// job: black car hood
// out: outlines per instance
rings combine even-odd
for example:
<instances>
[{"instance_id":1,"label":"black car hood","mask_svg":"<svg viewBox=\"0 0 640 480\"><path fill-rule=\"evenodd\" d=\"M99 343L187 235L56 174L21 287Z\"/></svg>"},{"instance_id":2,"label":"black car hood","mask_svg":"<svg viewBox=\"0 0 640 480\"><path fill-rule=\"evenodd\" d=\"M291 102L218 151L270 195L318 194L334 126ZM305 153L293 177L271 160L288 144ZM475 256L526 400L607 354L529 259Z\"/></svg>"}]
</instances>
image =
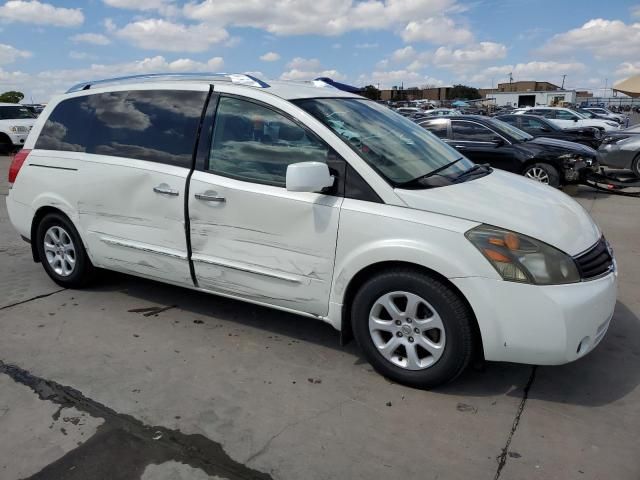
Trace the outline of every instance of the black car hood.
<instances>
[{"instance_id":1,"label":"black car hood","mask_svg":"<svg viewBox=\"0 0 640 480\"><path fill-rule=\"evenodd\" d=\"M529 141L518 144L519 147L529 150L533 150L537 152L543 151L552 152L560 154L565 153L574 153L593 157L597 154L595 150L587 146L580 144L563 140L541 137L536 137Z\"/></svg>"}]
</instances>

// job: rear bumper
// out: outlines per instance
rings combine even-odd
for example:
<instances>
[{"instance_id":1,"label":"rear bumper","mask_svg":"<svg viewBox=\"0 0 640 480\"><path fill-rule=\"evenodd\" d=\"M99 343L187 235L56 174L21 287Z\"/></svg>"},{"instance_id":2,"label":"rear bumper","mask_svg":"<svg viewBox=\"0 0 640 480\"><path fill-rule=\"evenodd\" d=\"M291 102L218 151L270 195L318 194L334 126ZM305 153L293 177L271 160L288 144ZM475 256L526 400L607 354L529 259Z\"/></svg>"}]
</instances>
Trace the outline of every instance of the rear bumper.
<instances>
[{"instance_id":1,"label":"rear bumper","mask_svg":"<svg viewBox=\"0 0 640 480\"><path fill-rule=\"evenodd\" d=\"M24 145L28 136L28 133L8 133L8 135L12 142L14 146L20 147Z\"/></svg>"},{"instance_id":2,"label":"rear bumper","mask_svg":"<svg viewBox=\"0 0 640 480\"><path fill-rule=\"evenodd\" d=\"M24 239L30 239L31 235L31 223L33 218L34 212L30 206L17 202L12 199L11 193L10 191L6 198L6 204L10 221L19 234Z\"/></svg>"},{"instance_id":3,"label":"rear bumper","mask_svg":"<svg viewBox=\"0 0 640 480\"><path fill-rule=\"evenodd\" d=\"M617 270L599 279L569 285L539 286L480 278L461 278L452 280L470 302L479 324L482 336L485 358L489 360L544 365L556 365L571 362L583 356L595 348L605 335L614 312L617 290Z\"/></svg>"}]
</instances>

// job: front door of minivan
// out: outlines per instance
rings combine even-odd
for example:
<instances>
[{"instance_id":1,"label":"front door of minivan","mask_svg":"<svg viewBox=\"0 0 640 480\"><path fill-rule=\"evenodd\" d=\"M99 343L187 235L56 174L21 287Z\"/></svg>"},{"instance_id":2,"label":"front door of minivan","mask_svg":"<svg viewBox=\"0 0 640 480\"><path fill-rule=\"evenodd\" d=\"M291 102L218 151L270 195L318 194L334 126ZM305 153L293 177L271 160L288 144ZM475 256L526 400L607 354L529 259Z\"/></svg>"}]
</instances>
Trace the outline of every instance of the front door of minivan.
<instances>
[{"instance_id":1,"label":"front door of minivan","mask_svg":"<svg viewBox=\"0 0 640 480\"><path fill-rule=\"evenodd\" d=\"M318 193L290 192L285 189L286 168L288 164L306 161L326 161L330 149L310 132L283 114L261 104L231 96L222 96L218 104L209 157L203 169L194 170L189 189L189 217L193 263L198 285L213 292L318 315L326 315L333 270L340 208L343 198Z\"/></svg>"}]
</instances>

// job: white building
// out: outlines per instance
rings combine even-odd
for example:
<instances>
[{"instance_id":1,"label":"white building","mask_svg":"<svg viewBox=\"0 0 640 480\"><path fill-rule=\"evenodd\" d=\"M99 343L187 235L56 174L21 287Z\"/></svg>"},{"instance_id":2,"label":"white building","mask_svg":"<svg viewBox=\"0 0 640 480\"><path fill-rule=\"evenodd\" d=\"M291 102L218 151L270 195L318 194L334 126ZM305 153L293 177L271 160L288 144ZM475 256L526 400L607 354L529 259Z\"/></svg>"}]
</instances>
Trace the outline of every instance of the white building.
<instances>
[{"instance_id":1,"label":"white building","mask_svg":"<svg viewBox=\"0 0 640 480\"><path fill-rule=\"evenodd\" d=\"M496 106L532 107L540 105L551 106L562 106L563 103L576 103L576 90L555 90L553 91L536 91L514 92L493 92L487 94L487 100L492 100Z\"/></svg>"}]
</instances>

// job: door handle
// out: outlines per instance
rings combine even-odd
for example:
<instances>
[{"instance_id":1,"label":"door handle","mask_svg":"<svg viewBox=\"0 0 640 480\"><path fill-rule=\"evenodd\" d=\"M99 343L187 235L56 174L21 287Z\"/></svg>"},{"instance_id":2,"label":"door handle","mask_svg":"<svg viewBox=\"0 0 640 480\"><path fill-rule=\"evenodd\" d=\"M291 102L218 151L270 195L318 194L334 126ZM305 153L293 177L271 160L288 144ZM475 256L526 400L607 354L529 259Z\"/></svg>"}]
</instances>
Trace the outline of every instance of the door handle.
<instances>
[{"instance_id":1,"label":"door handle","mask_svg":"<svg viewBox=\"0 0 640 480\"><path fill-rule=\"evenodd\" d=\"M467 148L466 146L462 145L454 145L455 148L459 149L463 149Z\"/></svg>"},{"instance_id":2,"label":"door handle","mask_svg":"<svg viewBox=\"0 0 640 480\"><path fill-rule=\"evenodd\" d=\"M164 183L161 184L152 188L155 193L172 196L177 196L179 195L179 191L171 188L170 186Z\"/></svg>"},{"instance_id":3,"label":"door handle","mask_svg":"<svg viewBox=\"0 0 640 480\"><path fill-rule=\"evenodd\" d=\"M196 199L204 201L215 202L223 203L226 202L226 198L221 196L219 196L215 193L196 193L195 196Z\"/></svg>"}]
</instances>

